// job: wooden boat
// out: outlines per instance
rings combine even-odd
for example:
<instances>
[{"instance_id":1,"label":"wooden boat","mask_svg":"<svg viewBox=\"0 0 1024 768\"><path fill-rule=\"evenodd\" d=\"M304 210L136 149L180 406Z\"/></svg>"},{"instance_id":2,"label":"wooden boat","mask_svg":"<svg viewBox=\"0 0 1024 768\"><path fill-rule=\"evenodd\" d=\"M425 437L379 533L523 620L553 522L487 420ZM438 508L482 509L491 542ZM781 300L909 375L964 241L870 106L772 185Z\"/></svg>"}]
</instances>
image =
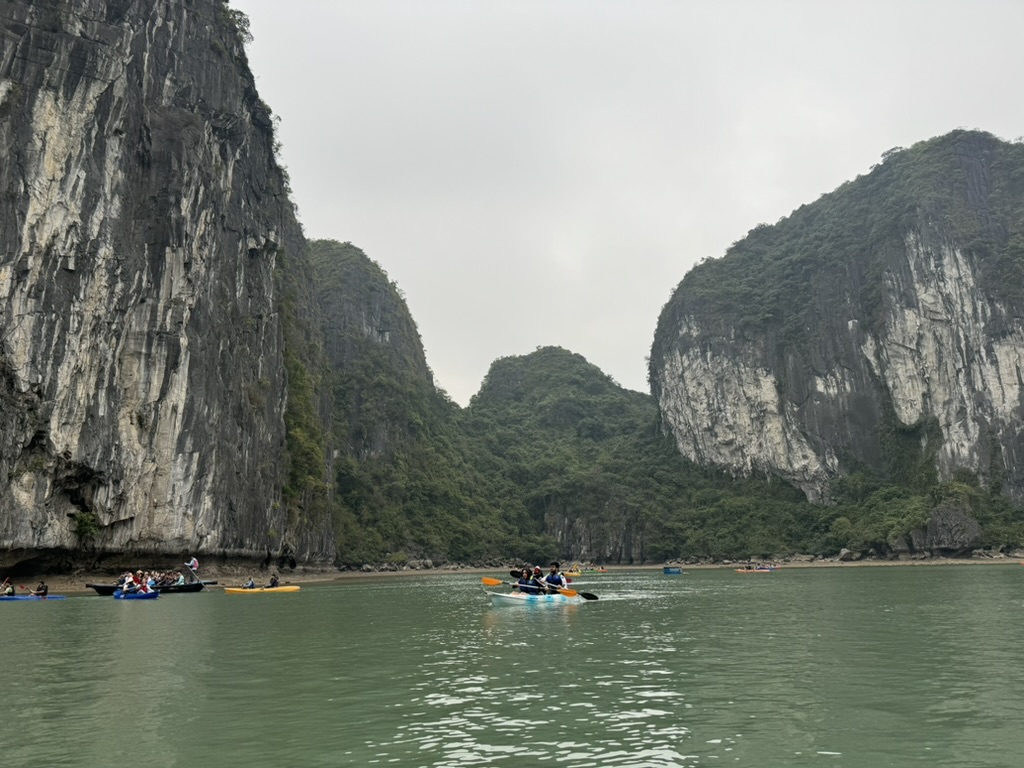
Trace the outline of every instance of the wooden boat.
<instances>
[{"instance_id":1,"label":"wooden boat","mask_svg":"<svg viewBox=\"0 0 1024 768\"><path fill-rule=\"evenodd\" d=\"M663 566L663 575L682 575L682 567Z\"/></svg>"},{"instance_id":2,"label":"wooden boat","mask_svg":"<svg viewBox=\"0 0 1024 768\"><path fill-rule=\"evenodd\" d=\"M575 604L583 601L579 595L571 596L560 594L526 594L519 592L506 593L490 592L489 594L493 605L500 606L523 605L556 605Z\"/></svg>"},{"instance_id":3,"label":"wooden boat","mask_svg":"<svg viewBox=\"0 0 1024 768\"><path fill-rule=\"evenodd\" d=\"M41 596L24 594L26 595L18 595L0 596L0 601L34 601L57 600L62 600L66 597L62 595L53 595Z\"/></svg>"},{"instance_id":4,"label":"wooden boat","mask_svg":"<svg viewBox=\"0 0 1024 768\"><path fill-rule=\"evenodd\" d=\"M286 585L288 586L247 588L241 587L225 587L224 592L228 594L248 594L271 593L283 593L296 592L300 590L300 586L296 585Z\"/></svg>"},{"instance_id":5,"label":"wooden boat","mask_svg":"<svg viewBox=\"0 0 1024 768\"><path fill-rule=\"evenodd\" d=\"M159 591L144 592L124 593L119 589L116 589L112 595L115 599L124 600L149 600L158 598L160 595Z\"/></svg>"},{"instance_id":6,"label":"wooden boat","mask_svg":"<svg viewBox=\"0 0 1024 768\"><path fill-rule=\"evenodd\" d=\"M216 584L216 581L202 581L176 585L167 585L154 588L165 594L176 593L188 593L201 591L207 585ZM85 587L94 589L99 595L106 596L112 595L120 586L116 584L104 584L86 583Z\"/></svg>"}]
</instances>

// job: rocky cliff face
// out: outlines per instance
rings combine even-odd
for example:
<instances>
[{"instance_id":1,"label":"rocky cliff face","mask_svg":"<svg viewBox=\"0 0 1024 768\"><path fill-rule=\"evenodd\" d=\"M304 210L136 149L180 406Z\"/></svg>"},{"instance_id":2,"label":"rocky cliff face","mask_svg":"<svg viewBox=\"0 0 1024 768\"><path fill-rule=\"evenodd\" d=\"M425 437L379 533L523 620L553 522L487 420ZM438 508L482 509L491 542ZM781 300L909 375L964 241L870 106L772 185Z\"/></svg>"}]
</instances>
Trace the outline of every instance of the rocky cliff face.
<instances>
[{"instance_id":1,"label":"rocky cliff face","mask_svg":"<svg viewBox=\"0 0 1024 768\"><path fill-rule=\"evenodd\" d=\"M894 479L915 461L942 482L964 471L1020 502L1024 500L1024 439L1021 434L1024 352L1024 145L1004 143L987 134L960 131L889 155L879 167L773 226L760 226L721 259L704 263L685 278L661 315L651 358L650 379L666 425L684 454L697 462L722 466L739 475L777 475L802 488L809 499L828 501L833 480L859 470Z\"/></svg>"},{"instance_id":2,"label":"rocky cliff face","mask_svg":"<svg viewBox=\"0 0 1024 768\"><path fill-rule=\"evenodd\" d=\"M424 400L431 400L435 394L433 378L427 363L418 329L398 288L380 267L352 244L321 240L311 242L316 286L316 302L321 311L326 362L333 374L334 393L332 399L335 425L338 431L337 449L359 461L380 457L406 446L415 436L415 424L431 417L418 412Z\"/></svg>"},{"instance_id":3,"label":"rocky cliff face","mask_svg":"<svg viewBox=\"0 0 1024 768\"><path fill-rule=\"evenodd\" d=\"M288 551L302 558L331 558L331 535L298 537L316 543L317 552L299 551L281 504L286 390L276 270L290 270L305 248L274 154L270 114L257 95L230 12L220 0L36 0L0 3L0 232L0 543L12 562L55 551L183 553L189 551L245 556Z\"/></svg>"}]
</instances>

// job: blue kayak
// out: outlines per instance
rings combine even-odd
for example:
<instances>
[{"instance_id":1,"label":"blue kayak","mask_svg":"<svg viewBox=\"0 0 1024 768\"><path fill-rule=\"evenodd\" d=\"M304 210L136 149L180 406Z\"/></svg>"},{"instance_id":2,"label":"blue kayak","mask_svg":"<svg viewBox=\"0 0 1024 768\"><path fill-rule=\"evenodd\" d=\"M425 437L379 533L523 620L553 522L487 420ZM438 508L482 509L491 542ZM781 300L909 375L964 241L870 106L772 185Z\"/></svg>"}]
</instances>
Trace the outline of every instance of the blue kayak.
<instances>
[{"instance_id":1,"label":"blue kayak","mask_svg":"<svg viewBox=\"0 0 1024 768\"><path fill-rule=\"evenodd\" d=\"M159 597L159 591L154 591L146 593L139 592L131 593L123 593L119 588L113 592L113 597L116 599L126 600L155 599Z\"/></svg>"},{"instance_id":2,"label":"blue kayak","mask_svg":"<svg viewBox=\"0 0 1024 768\"><path fill-rule=\"evenodd\" d=\"M33 601L56 600L64 600L66 596L58 595L39 596L33 595L15 595L13 596L0 596L0 601Z\"/></svg>"}]
</instances>

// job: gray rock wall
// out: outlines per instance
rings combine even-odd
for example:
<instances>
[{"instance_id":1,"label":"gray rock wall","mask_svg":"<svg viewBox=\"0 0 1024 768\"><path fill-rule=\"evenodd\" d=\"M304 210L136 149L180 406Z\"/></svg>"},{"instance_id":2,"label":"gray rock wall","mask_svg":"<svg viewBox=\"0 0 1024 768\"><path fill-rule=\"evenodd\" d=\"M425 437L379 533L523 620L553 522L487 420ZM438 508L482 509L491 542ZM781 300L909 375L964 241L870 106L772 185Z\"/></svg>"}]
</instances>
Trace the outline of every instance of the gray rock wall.
<instances>
[{"instance_id":1,"label":"gray rock wall","mask_svg":"<svg viewBox=\"0 0 1024 768\"><path fill-rule=\"evenodd\" d=\"M277 552L291 537L280 501L286 393L279 305L274 276L305 249L274 155L270 113L258 99L240 41L218 0L0 1L0 245L0 548L21 559L46 550L86 548L99 552L201 552L245 556Z\"/></svg>"}]
</instances>

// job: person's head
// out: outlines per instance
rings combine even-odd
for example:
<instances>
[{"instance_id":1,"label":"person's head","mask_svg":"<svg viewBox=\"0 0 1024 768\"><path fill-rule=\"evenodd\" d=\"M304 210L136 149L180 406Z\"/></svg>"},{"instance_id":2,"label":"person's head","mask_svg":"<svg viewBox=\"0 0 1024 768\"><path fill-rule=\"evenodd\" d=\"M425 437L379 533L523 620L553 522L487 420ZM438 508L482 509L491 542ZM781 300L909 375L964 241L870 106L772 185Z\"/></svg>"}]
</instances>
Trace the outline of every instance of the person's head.
<instances>
[{"instance_id":1,"label":"person's head","mask_svg":"<svg viewBox=\"0 0 1024 768\"><path fill-rule=\"evenodd\" d=\"M542 572L542 568L541 570L540 566L535 566L533 570L534 575L540 575Z\"/></svg>"},{"instance_id":2,"label":"person's head","mask_svg":"<svg viewBox=\"0 0 1024 768\"><path fill-rule=\"evenodd\" d=\"M527 568L523 568L521 571L521 577L525 578L529 578L531 571Z\"/></svg>"},{"instance_id":3,"label":"person's head","mask_svg":"<svg viewBox=\"0 0 1024 768\"><path fill-rule=\"evenodd\" d=\"M558 562L552 562L550 565L550 569L552 572L556 572L560 569L558 568L560 567Z\"/></svg>"}]
</instances>

